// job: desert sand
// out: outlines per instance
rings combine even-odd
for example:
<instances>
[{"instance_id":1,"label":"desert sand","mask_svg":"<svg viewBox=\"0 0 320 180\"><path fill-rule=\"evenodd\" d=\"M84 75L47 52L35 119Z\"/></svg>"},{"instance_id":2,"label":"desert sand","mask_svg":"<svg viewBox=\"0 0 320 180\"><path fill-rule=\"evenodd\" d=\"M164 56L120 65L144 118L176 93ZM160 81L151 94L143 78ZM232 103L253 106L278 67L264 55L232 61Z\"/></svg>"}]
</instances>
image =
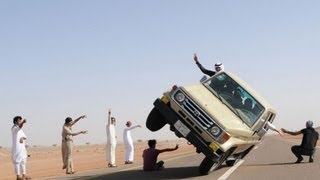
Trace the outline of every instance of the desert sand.
<instances>
[{"instance_id":1,"label":"desert sand","mask_svg":"<svg viewBox=\"0 0 320 180\"><path fill-rule=\"evenodd\" d=\"M57 145L58 146L44 147L28 147L28 153L30 156L27 162L27 175L35 179L54 176L56 177L65 175L65 173L62 169L61 146ZM92 145L88 144L86 145L76 145L74 148L74 164L76 172L77 173L84 171L101 169L108 168L105 158L105 150L106 144L100 144ZM157 148L162 149L162 148L173 147L178 143L180 148L177 151L164 153L159 156L159 158L163 159L171 157L188 152L195 152L195 148L191 145L188 145L184 139L178 139L180 140L164 141L159 141L157 144ZM0 148L0 180L15 179L14 171L12 163L10 157L10 148ZM145 141L143 142L135 142L135 155L134 164L142 165L142 159L141 155L143 150L148 147L147 142ZM116 162L118 166L124 166L124 148L123 144L118 144L116 150Z\"/></svg>"}]
</instances>

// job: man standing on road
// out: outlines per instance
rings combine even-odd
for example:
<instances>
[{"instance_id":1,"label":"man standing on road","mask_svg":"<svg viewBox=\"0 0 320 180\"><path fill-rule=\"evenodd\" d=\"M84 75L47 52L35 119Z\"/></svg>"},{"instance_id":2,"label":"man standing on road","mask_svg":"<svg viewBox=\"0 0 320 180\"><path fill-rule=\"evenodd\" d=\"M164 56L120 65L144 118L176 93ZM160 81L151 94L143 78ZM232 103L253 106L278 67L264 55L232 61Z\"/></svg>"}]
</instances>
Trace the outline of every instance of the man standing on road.
<instances>
[{"instance_id":1,"label":"man standing on road","mask_svg":"<svg viewBox=\"0 0 320 180\"><path fill-rule=\"evenodd\" d=\"M313 162L314 161L313 156L314 158L315 147L317 143L319 136L318 132L313 128L313 122L311 121L307 121L306 124L306 128L303 129L299 131L292 132L282 128L281 130L285 133L296 136L297 135L303 134L301 145L297 145L293 146L292 147L291 149L294 155L298 158L296 162L294 163L300 163L303 159L302 155L308 155L309 157L309 162Z\"/></svg>"},{"instance_id":2,"label":"man standing on road","mask_svg":"<svg viewBox=\"0 0 320 180\"><path fill-rule=\"evenodd\" d=\"M111 111L109 108L108 115L108 120L106 128L107 138L106 156L106 159L108 163L108 167L117 167L117 165L115 163L115 151L117 142L116 141L116 136L115 129L116 121L115 117L111 117Z\"/></svg>"},{"instance_id":3,"label":"man standing on road","mask_svg":"<svg viewBox=\"0 0 320 180\"><path fill-rule=\"evenodd\" d=\"M125 146L126 151L125 154L125 164L133 164L134 154L134 150L133 141L131 135L131 130L137 128L137 127L141 128L141 125L138 125L132 126L132 122L127 120L126 127L123 132L123 139Z\"/></svg>"},{"instance_id":4,"label":"man standing on road","mask_svg":"<svg viewBox=\"0 0 320 180\"><path fill-rule=\"evenodd\" d=\"M73 174L75 173L74 169L73 160L73 136L76 136L80 134L85 134L88 132L86 131L80 131L76 133L75 134L72 130L72 126L77 123L80 119L83 119L87 117L84 115L83 115L74 120L73 121L71 117L67 117L63 126L62 133L62 143L61 147L62 153L63 165L62 169L66 169L66 174Z\"/></svg>"},{"instance_id":5,"label":"man standing on road","mask_svg":"<svg viewBox=\"0 0 320 180\"><path fill-rule=\"evenodd\" d=\"M30 177L26 176L26 164L28 155L27 154L26 146L25 142L27 138L25 134L22 129L23 125L26 123L26 119L22 119L22 117L20 116L15 116L13 120L13 127L11 128L12 134L12 161L14 165L17 180L27 179L31 179Z\"/></svg>"},{"instance_id":6,"label":"man standing on road","mask_svg":"<svg viewBox=\"0 0 320 180\"><path fill-rule=\"evenodd\" d=\"M160 170L164 168L164 162L162 161L157 162L158 155L161 153L165 152L174 151L178 149L179 148L178 143L175 148L157 149L156 148L156 140L154 139L150 140L149 139L148 144L149 148L144 150L143 153L142 158L143 156L143 170L146 171Z\"/></svg>"}]
</instances>

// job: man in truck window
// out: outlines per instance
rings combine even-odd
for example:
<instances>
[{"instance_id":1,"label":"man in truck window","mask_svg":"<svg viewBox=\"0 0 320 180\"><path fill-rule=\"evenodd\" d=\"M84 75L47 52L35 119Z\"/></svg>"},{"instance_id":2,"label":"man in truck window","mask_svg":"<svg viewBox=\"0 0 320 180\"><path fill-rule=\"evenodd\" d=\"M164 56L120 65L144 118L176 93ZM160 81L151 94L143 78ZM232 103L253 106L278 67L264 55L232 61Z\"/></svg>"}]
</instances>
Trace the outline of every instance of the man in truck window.
<instances>
[{"instance_id":1,"label":"man in truck window","mask_svg":"<svg viewBox=\"0 0 320 180\"><path fill-rule=\"evenodd\" d=\"M216 74L217 72L224 71L224 67L222 63L220 62L216 63L215 66L215 71L209 70L203 67L198 60L198 58L196 54L194 54L194 61L195 61L197 65L203 73L209 76L212 76Z\"/></svg>"},{"instance_id":2,"label":"man in truck window","mask_svg":"<svg viewBox=\"0 0 320 180\"><path fill-rule=\"evenodd\" d=\"M319 136L318 132L313 128L313 122L311 121L307 121L306 124L306 128L302 129L303 130L292 132L294 131L289 131L287 130L282 128L281 130L285 133L296 136L297 135L303 134L301 145L297 145L293 146L292 147L291 149L294 155L298 158L296 162L294 163L300 163L303 159L302 155L308 155L309 157L309 162L313 162L314 161L313 156L314 158L315 147L317 143Z\"/></svg>"}]
</instances>

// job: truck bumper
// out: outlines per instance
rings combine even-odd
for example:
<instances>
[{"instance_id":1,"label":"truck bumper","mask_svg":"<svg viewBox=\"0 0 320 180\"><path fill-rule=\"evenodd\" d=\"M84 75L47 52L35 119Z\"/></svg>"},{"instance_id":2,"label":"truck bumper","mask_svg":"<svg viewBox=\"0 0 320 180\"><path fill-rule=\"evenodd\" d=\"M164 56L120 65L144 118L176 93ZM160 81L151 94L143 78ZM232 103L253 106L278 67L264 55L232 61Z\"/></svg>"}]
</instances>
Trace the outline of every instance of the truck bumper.
<instances>
[{"instance_id":1,"label":"truck bumper","mask_svg":"<svg viewBox=\"0 0 320 180\"><path fill-rule=\"evenodd\" d=\"M213 160L218 158L221 156L219 155L223 153L222 150L219 154L219 150L216 152L213 151L209 146L210 142L205 142L199 135L192 131L192 130L187 123L185 123L183 118L182 118L175 112L171 109L158 98L159 99L156 99L154 103L154 107L164 116L167 123L173 126L179 120L186 126L191 130L184 138L188 140L191 143L199 150L208 158Z\"/></svg>"}]
</instances>

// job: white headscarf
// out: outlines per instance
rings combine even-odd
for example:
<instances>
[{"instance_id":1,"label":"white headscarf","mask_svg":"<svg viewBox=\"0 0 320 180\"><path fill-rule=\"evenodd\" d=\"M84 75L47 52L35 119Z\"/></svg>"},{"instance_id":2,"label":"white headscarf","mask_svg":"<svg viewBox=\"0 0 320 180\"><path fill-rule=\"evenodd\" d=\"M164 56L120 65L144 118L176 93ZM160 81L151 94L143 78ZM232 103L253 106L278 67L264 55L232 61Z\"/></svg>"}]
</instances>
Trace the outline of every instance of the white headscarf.
<instances>
[{"instance_id":1,"label":"white headscarf","mask_svg":"<svg viewBox=\"0 0 320 180\"><path fill-rule=\"evenodd\" d=\"M224 65L220 62L219 62L215 64L215 70L216 68L216 67L220 67L220 71L224 71Z\"/></svg>"}]
</instances>

